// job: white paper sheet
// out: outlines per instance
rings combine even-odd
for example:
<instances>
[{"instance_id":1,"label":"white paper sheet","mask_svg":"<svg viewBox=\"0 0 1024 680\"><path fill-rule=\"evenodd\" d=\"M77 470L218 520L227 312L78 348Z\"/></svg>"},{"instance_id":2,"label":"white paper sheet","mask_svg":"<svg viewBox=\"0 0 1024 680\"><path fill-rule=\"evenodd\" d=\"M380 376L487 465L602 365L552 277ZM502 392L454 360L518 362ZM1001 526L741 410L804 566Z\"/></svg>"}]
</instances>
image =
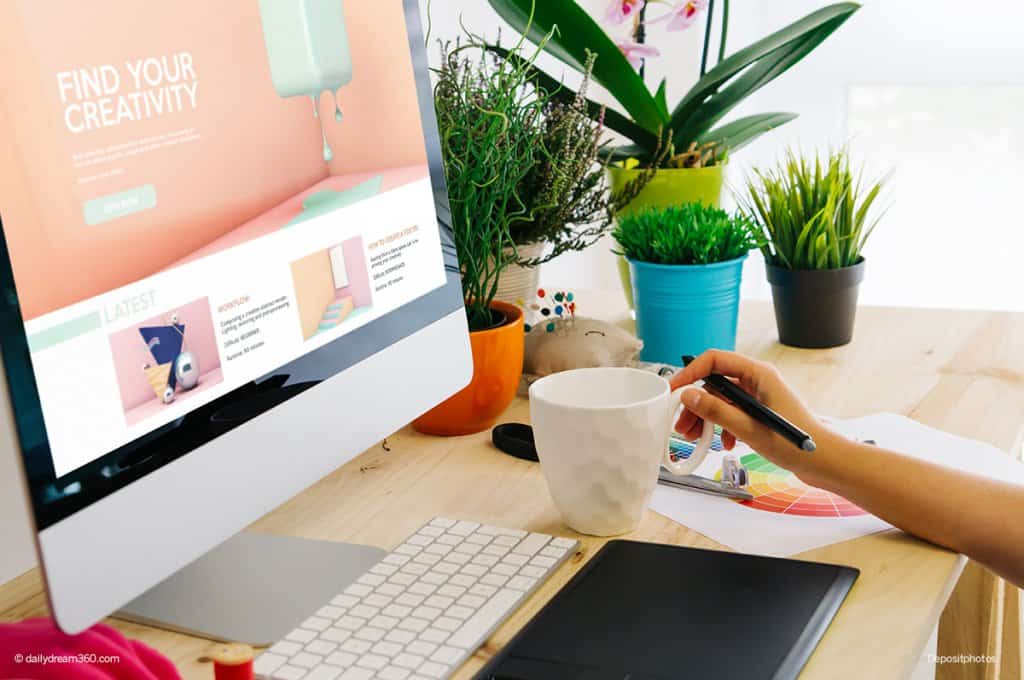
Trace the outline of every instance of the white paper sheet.
<instances>
[{"instance_id":1,"label":"white paper sheet","mask_svg":"<svg viewBox=\"0 0 1024 680\"><path fill-rule=\"evenodd\" d=\"M871 515L848 517L809 517L774 513L748 507L727 499L658 484L652 499L651 509L737 551L772 556L786 556L889 529L891 525ZM871 439L879 446L932 462L981 475L1024 484L1024 466L1006 453L990 445L950 435L895 414L878 414L846 421L830 420L831 426L848 436L862 440ZM712 452L696 472L711 478L721 466L722 453ZM733 453L740 458L751 450L740 445ZM904 482L912 485L915 480L909 479Z\"/></svg>"}]
</instances>

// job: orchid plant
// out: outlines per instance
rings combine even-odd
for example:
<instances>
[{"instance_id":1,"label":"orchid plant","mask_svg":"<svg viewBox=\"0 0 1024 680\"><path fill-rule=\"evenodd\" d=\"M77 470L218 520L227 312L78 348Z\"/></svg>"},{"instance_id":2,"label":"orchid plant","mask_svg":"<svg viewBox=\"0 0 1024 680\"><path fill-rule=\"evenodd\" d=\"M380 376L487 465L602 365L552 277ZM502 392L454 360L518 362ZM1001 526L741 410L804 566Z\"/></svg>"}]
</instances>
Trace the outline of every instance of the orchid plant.
<instances>
[{"instance_id":1,"label":"orchid plant","mask_svg":"<svg viewBox=\"0 0 1024 680\"><path fill-rule=\"evenodd\" d=\"M717 64L707 68L716 0L610 0L602 20L610 29L629 24L633 28L627 40L616 40L575 0L488 0L497 12L520 33L576 71L584 73L591 54L596 57L591 78L607 90L620 108L608 107L603 118L606 126L627 138L630 143L608 149L607 154L613 161L622 161L652 169L714 164L771 129L795 119L796 113L778 112L754 114L723 123L723 119L743 100L802 60L842 25L860 6L853 2L842 2L824 7L742 49L726 55L726 43L729 21L729 1L723 0ZM699 78L693 87L671 110L667 104L665 79L652 91L645 82L645 61L660 56L656 47L647 43L648 29L663 26L667 32L685 30L696 25L703 16L706 25ZM577 96L559 80L531 65L534 81L570 100ZM605 108L590 100L587 104L594 115ZM493 51L508 54L500 45L490 47Z\"/></svg>"}]
</instances>

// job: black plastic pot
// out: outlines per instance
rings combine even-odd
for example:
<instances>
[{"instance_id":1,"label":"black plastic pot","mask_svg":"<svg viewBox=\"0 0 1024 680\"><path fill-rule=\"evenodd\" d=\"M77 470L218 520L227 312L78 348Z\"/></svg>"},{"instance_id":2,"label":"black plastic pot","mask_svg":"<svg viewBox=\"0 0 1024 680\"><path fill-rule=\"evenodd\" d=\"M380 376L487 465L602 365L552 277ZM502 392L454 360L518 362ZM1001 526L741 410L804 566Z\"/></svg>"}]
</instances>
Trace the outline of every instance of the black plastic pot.
<instances>
[{"instance_id":1,"label":"black plastic pot","mask_svg":"<svg viewBox=\"0 0 1024 680\"><path fill-rule=\"evenodd\" d=\"M792 270L766 264L767 277L771 287L780 342L785 345L803 348L829 348L848 344L852 338L860 283L863 279L865 263L863 258L856 264L845 268L829 270Z\"/></svg>"}]
</instances>

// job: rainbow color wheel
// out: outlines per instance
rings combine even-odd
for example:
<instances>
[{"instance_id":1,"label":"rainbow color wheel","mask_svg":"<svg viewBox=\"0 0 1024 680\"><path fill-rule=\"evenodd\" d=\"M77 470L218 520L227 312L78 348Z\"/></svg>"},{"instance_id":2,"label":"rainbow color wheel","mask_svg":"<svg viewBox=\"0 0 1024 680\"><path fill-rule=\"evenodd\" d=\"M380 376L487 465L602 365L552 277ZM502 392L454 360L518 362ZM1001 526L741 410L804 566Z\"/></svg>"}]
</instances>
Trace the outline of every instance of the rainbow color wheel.
<instances>
[{"instance_id":1,"label":"rainbow color wheel","mask_svg":"<svg viewBox=\"0 0 1024 680\"><path fill-rule=\"evenodd\" d=\"M789 515L815 517L850 517L866 515L866 511L840 496L806 485L790 472L775 465L758 454L752 453L743 456L740 460L749 472L749 485L745 488L754 496L753 500L735 501L741 504L758 510ZM720 482L721 471L715 475Z\"/></svg>"}]
</instances>

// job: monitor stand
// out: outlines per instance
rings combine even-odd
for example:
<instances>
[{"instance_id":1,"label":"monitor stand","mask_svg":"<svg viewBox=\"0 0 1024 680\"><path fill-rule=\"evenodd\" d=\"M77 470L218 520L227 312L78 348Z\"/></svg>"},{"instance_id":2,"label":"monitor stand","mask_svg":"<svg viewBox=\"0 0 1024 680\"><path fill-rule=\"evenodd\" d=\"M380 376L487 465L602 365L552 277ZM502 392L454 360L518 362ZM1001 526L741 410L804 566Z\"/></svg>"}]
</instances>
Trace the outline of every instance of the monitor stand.
<instances>
[{"instance_id":1,"label":"monitor stand","mask_svg":"<svg viewBox=\"0 0 1024 680\"><path fill-rule=\"evenodd\" d=\"M276 642L333 598L386 555L386 551L368 546L304 539L243 531L140 596L114 615L121 619L220 641L242 642L261 647Z\"/></svg>"}]
</instances>

